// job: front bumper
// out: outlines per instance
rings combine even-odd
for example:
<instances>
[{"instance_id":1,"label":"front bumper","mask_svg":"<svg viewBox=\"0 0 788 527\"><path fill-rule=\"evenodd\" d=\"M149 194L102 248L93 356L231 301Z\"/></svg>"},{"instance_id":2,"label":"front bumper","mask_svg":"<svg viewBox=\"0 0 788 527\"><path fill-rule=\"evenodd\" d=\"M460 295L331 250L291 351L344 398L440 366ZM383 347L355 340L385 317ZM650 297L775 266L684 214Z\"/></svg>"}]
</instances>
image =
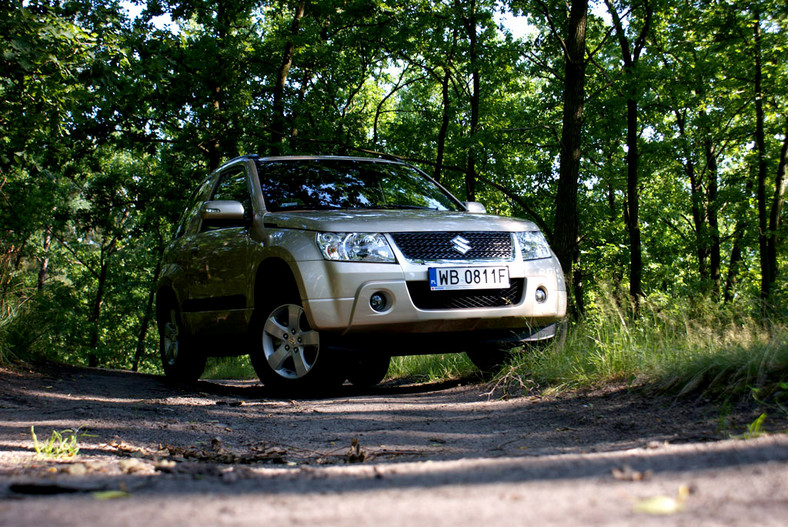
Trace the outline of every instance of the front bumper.
<instances>
[{"instance_id":1,"label":"front bumper","mask_svg":"<svg viewBox=\"0 0 788 527\"><path fill-rule=\"evenodd\" d=\"M511 279L522 281L522 293L517 301L510 304L491 307L433 308L416 307L407 283L426 282L429 265L405 264L371 264L348 262L310 261L299 263L304 308L313 327L319 330L346 335L357 333L383 332L388 334L407 333L458 333L492 331L499 333L494 340L515 331L520 343L533 332L530 328L543 328L565 318L567 298L560 266L555 258L538 260L507 262ZM380 311L373 309L371 299L374 294L382 294L387 301L385 310ZM537 288L547 293L544 302L537 302Z\"/></svg>"}]
</instances>

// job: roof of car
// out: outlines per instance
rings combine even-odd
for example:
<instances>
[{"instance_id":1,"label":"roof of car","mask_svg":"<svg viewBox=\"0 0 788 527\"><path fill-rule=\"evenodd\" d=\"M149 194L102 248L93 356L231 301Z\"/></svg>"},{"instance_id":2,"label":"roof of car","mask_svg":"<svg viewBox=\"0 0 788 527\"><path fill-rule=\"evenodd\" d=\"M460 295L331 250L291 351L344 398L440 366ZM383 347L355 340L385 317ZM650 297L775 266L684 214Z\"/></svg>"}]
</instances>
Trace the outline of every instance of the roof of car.
<instances>
[{"instance_id":1,"label":"roof of car","mask_svg":"<svg viewBox=\"0 0 788 527\"><path fill-rule=\"evenodd\" d=\"M248 156L256 159L259 161L271 161L314 160L336 160L359 161L382 162L403 162L393 157L373 157L351 156L317 155L302 155L280 156L258 157L260 156Z\"/></svg>"},{"instance_id":2,"label":"roof of car","mask_svg":"<svg viewBox=\"0 0 788 527\"><path fill-rule=\"evenodd\" d=\"M232 159L224 163L216 169L216 172L224 170L228 167L237 163L246 161L267 162L290 161L310 161L331 160L364 162L383 163L392 163L406 165L408 164L404 161L396 158L349 156L315 155L270 156L264 157L254 154L247 154Z\"/></svg>"}]
</instances>

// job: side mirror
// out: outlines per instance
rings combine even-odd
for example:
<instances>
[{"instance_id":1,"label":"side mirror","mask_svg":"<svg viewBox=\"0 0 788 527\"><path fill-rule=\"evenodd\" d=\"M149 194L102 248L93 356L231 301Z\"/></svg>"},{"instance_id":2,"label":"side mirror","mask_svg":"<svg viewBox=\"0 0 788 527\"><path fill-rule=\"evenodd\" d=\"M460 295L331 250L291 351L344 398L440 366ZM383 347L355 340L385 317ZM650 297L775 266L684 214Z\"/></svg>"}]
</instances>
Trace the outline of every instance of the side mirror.
<instances>
[{"instance_id":1,"label":"side mirror","mask_svg":"<svg viewBox=\"0 0 788 527\"><path fill-rule=\"evenodd\" d=\"M470 202L463 202L467 212L471 213L480 214L484 214L487 212L485 206L479 202L472 201Z\"/></svg>"},{"instance_id":2,"label":"side mirror","mask_svg":"<svg viewBox=\"0 0 788 527\"><path fill-rule=\"evenodd\" d=\"M221 200L215 201L208 201L204 203L202 212L203 220L212 221L239 221L244 219L245 213L244 207L242 203L237 201Z\"/></svg>"},{"instance_id":3,"label":"side mirror","mask_svg":"<svg viewBox=\"0 0 788 527\"><path fill-rule=\"evenodd\" d=\"M210 231L218 229L241 227L247 227L250 223L245 213L245 208L241 202L229 200L216 200L214 201L208 201L203 204L201 213L202 217L201 231Z\"/></svg>"}]
</instances>

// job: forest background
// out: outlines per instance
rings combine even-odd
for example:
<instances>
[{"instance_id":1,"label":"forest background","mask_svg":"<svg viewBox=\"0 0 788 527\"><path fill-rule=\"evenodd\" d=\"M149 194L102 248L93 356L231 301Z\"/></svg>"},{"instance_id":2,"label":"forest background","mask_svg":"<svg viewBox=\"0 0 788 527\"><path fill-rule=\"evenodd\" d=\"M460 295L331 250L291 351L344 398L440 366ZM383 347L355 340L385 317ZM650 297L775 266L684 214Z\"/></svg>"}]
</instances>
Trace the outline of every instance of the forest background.
<instances>
[{"instance_id":1,"label":"forest background","mask_svg":"<svg viewBox=\"0 0 788 527\"><path fill-rule=\"evenodd\" d=\"M563 264L570 285L574 320L596 315L603 305L615 305L623 328L643 311L672 313L687 323L701 311L735 328L740 315L772 328L786 317L785 243L782 223L788 136L788 5L782 0L569 0L355 0L33 1L1 0L0 13L0 361L42 357L70 363L155 371L158 366L153 294L160 258L187 197L201 178L224 161L243 153L288 154L394 155L418 165L463 199L483 201L490 212L532 219L546 234ZM499 22L502 16L522 22L523 34L515 36Z\"/></svg>"}]
</instances>

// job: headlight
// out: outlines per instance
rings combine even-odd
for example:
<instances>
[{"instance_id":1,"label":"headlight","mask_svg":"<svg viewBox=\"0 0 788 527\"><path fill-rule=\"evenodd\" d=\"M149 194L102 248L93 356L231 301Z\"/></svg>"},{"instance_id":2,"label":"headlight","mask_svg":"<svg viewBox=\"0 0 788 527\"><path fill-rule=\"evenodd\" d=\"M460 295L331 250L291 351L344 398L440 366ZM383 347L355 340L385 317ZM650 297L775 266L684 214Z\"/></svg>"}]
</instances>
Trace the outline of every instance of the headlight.
<instances>
[{"instance_id":1,"label":"headlight","mask_svg":"<svg viewBox=\"0 0 788 527\"><path fill-rule=\"evenodd\" d=\"M537 259L550 258L552 254L551 250L546 240L541 232L537 231L531 231L527 232L520 232L516 233L519 244L523 260L533 260Z\"/></svg>"},{"instance_id":2,"label":"headlight","mask_svg":"<svg viewBox=\"0 0 788 527\"><path fill-rule=\"evenodd\" d=\"M392 263L396 261L393 252L384 235L377 233L317 233L316 242L326 260L339 261L374 262Z\"/></svg>"}]
</instances>

